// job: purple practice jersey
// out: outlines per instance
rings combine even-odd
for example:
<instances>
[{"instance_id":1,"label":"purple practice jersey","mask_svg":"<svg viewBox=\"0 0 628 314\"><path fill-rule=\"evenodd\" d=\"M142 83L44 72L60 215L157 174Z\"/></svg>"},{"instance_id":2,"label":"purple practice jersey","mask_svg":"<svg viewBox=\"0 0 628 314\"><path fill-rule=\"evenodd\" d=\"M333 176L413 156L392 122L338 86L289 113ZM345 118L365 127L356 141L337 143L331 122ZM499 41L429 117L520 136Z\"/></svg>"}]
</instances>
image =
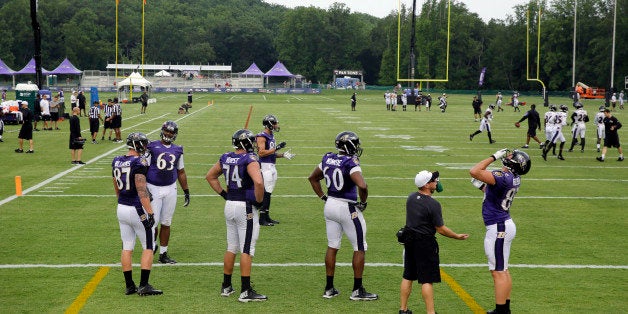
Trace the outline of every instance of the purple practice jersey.
<instances>
[{"instance_id":1,"label":"purple practice jersey","mask_svg":"<svg viewBox=\"0 0 628 314\"><path fill-rule=\"evenodd\" d=\"M141 203L135 185L135 174L142 174L146 175L148 168L148 162L143 157L135 156L118 156L113 159L112 166L112 174L119 190L118 203L121 204L137 207L141 207Z\"/></svg>"},{"instance_id":2,"label":"purple practice jersey","mask_svg":"<svg viewBox=\"0 0 628 314\"><path fill-rule=\"evenodd\" d=\"M255 136L259 137L263 137L266 138L265 146L264 149L267 150L274 149L276 144L275 141L274 134L268 134L264 132L259 133ZM275 164L276 162L276 154L272 154L262 157L260 157L259 160L262 163L270 163Z\"/></svg>"},{"instance_id":3,"label":"purple practice jersey","mask_svg":"<svg viewBox=\"0 0 628 314\"><path fill-rule=\"evenodd\" d=\"M496 170L491 172L495 180L495 185L486 185L486 189L482 207L482 214L485 225L490 225L503 222L510 219L509 209L520 186L520 177L510 172L505 172L500 170Z\"/></svg>"},{"instance_id":4,"label":"purple practice jersey","mask_svg":"<svg viewBox=\"0 0 628 314\"><path fill-rule=\"evenodd\" d=\"M247 171L248 165L253 162L258 162L257 156L253 153L244 153L240 154L233 152L229 152L222 155L219 161L221 165L227 187L227 200L234 201L255 201L254 188L253 180L249 175Z\"/></svg>"},{"instance_id":5,"label":"purple practice jersey","mask_svg":"<svg viewBox=\"0 0 628 314\"><path fill-rule=\"evenodd\" d=\"M322 162L319 166L323 172L328 190L328 195L332 197L350 200L351 201L357 201L357 190L356 185L351 178L351 174L356 171L361 171L360 165L358 157L354 156L339 155L329 152L323 156Z\"/></svg>"},{"instance_id":6,"label":"purple practice jersey","mask_svg":"<svg viewBox=\"0 0 628 314\"><path fill-rule=\"evenodd\" d=\"M147 176L147 182L156 186L168 186L176 182L178 175L178 170L183 169L182 165L183 147L173 144L165 145L160 141L154 141L149 143L147 150L150 154L150 165Z\"/></svg>"}]
</instances>

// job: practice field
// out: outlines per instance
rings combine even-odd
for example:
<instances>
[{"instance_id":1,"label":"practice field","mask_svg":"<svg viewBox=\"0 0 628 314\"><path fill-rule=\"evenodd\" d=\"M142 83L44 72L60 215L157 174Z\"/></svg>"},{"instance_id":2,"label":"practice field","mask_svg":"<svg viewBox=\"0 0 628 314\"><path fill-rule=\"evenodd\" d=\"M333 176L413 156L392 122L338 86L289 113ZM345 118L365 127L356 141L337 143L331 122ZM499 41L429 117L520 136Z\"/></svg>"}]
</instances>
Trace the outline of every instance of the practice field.
<instances>
[{"instance_id":1,"label":"practice field","mask_svg":"<svg viewBox=\"0 0 628 314\"><path fill-rule=\"evenodd\" d=\"M460 241L438 236L444 282L435 285L436 310L440 313L480 313L494 308L492 282L483 251L484 228L481 216L482 193L470 184L469 167L502 148L519 148L525 141L526 122L517 130L513 125L529 107L524 105L520 114L507 105L504 112L494 112L492 145L484 132L469 142L469 135L480 126L473 118L470 95L450 95L447 113L441 113L436 105L429 111L386 111L382 92L358 92L357 111L350 111L350 91L325 91L320 95L231 94L196 94L189 115L177 115L177 107L186 100L185 94L156 94L157 103L149 105L146 115L139 115L139 104L123 105L123 140L132 131L146 132L150 139L157 140L162 122L176 120L180 129L176 143L185 147L185 162L191 193L191 205L184 209L182 191L172 227L169 254L180 263L173 265L154 264L150 283L165 293L158 297L124 296L124 281L119 264L121 247L111 175L111 159L126 152L124 143L101 141L96 145L86 142L82 167L70 164L68 121L61 123L59 131L35 132L35 154L14 154L19 126L5 126L4 143L0 143L3 168L0 177L0 307L4 313L120 313L124 312L209 313L395 313L399 307L399 287L402 270L402 246L396 243L395 233L405 222L405 199L414 190L413 176L422 169L440 170L444 191L434 196L442 203L445 224L456 232L471 234L468 240ZM526 149L532 159L532 169L523 179L511 210L518 229L510 261L513 280L512 311L518 313L621 313L628 308L628 246L624 235L628 225L626 206L628 186L628 163L617 161L617 149L610 149L605 163L596 161L594 124L588 123L586 152L565 152L565 162L550 154L544 162L536 142ZM297 155L293 160L277 160L278 180L270 209L280 225L261 228L252 274L254 289L270 298L264 303L241 304L235 296L221 298L222 261L225 245L224 201L212 191L204 176L222 153L231 149L231 135L245 124L251 104L253 108L249 128L256 133L262 130L262 118L271 112L279 118L282 130L275 136ZM369 292L378 293L380 300L367 302L349 301L352 286L351 247L346 238L339 252L335 283L341 296L328 300L321 297L325 283L324 257L326 245L322 202L313 194L307 178L325 152L334 151L335 134L347 129L357 132L365 149L361 159L363 173L369 186L368 209L364 212L368 228L364 285ZM425 310L416 284L408 307L419 314ZM14 176L21 176L24 196L15 197ZM592 118L601 103L588 100L585 106ZM84 137L89 137L87 118L80 118ZM237 291L240 287L239 270L236 266L233 282ZM541 98L522 96L521 101L541 103ZM615 115L627 126L626 114L622 110ZM494 95L485 95L483 109L494 99ZM573 110L568 99L552 99L552 103L565 103ZM620 130L620 139L628 141L626 127ZM134 280L139 283L139 265L134 266ZM139 263L139 245L133 263Z\"/></svg>"}]
</instances>

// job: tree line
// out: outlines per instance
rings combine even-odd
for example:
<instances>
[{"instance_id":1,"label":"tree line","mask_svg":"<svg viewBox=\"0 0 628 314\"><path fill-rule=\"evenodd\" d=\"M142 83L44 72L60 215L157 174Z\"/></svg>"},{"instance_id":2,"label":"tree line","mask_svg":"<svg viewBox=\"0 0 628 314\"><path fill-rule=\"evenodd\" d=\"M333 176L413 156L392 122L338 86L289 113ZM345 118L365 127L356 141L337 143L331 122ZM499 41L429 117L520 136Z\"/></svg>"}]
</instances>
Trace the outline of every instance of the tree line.
<instances>
[{"instance_id":1,"label":"tree line","mask_svg":"<svg viewBox=\"0 0 628 314\"><path fill-rule=\"evenodd\" d=\"M329 83L335 69L363 70L368 85L395 85L398 78L410 78L411 8L402 6L398 17L396 9L383 18L353 12L346 4L335 3L328 8L302 7L290 9L256 0L148 0L145 9L145 36L144 58L146 64L231 64L235 73L243 71L254 61L265 72L279 59L295 74L300 74L315 83ZM480 70L487 67L483 89L540 90L540 84L526 79L539 77L550 90L569 90L572 86L572 44L575 0L541 1L540 49L537 42L539 8L536 0L515 7L502 18L485 22L475 13L470 12L462 1L452 0L450 12L446 0L424 0L417 10L415 33L415 78L430 79L448 78L447 82L431 83L436 87L451 89L479 89ZM39 2L39 21L41 25L43 67L52 69L67 56L80 70L105 69L107 64L115 62L116 0L56 0ZM614 0L577 0L576 79L591 86L610 87ZM0 0L0 59L17 71L32 58L34 45L29 12L29 0ZM141 25L142 0L118 0L118 63L140 63L142 48ZM628 0L617 0L617 15L614 86L622 90L628 71ZM447 64L447 32L450 24L449 60ZM539 49L541 58L538 67L536 60ZM529 35L529 50L526 44L526 31ZM398 24L401 29L398 41Z\"/></svg>"}]
</instances>

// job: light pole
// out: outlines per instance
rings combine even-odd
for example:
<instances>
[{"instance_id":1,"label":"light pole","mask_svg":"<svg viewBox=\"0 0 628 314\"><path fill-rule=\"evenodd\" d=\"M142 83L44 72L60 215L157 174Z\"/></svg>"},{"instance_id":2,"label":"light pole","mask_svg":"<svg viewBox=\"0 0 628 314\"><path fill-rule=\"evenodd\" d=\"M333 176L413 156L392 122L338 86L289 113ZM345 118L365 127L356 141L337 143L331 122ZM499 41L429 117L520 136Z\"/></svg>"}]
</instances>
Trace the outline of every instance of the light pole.
<instances>
[{"instance_id":1,"label":"light pole","mask_svg":"<svg viewBox=\"0 0 628 314\"><path fill-rule=\"evenodd\" d=\"M577 0L575 0L574 7L574 14L573 35L573 42L572 63L572 89L573 87L575 92L575 81L576 61L576 43L577 23Z\"/></svg>"}]
</instances>

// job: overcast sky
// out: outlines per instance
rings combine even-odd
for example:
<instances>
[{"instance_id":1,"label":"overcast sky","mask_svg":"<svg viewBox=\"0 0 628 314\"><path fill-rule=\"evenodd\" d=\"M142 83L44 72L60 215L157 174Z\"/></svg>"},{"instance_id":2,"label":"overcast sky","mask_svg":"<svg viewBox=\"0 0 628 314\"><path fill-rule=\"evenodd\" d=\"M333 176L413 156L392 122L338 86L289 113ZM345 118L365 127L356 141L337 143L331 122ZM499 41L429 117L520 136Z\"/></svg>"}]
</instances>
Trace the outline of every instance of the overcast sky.
<instances>
[{"instance_id":1,"label":"overcast sky","mask_svg":"<svg viewBox=\"0 0 628 314\"><path fill-rule=\"evenodd\" d=\"M327 9L335 2L346 4L351 10L351 12L363 12L380 18L386 16L393 10L397 10L398 4L398 0L262 0L266 3L279 4L291 8L299 6L312 6ZM468 0L462 1L468 7L469 11L477 13L485 22L492 18L503 19L508 15L512 15L514 6L527 3L529 0ZM409 9L412 5L412 0L401 0ZM417 7L421 7L424 1L422 0L417 0Z\"/></svg>"}]
</instances>

